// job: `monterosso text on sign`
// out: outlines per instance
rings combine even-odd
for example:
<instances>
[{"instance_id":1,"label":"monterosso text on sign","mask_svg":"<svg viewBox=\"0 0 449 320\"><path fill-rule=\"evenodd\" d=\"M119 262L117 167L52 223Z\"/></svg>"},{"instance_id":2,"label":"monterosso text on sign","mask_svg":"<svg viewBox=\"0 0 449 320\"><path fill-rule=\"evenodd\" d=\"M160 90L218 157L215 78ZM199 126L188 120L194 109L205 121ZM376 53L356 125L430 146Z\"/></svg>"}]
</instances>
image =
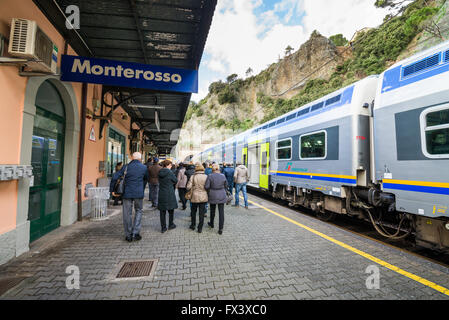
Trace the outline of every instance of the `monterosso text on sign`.
<instances>
[{"instance_id":1,"label":"monterosso text on sign","mask_svg":"<svg viewBox=\"0 0 449 320\"><path fill-rule=\"evenodd\" d=\"M153 65L94 58L67 55L63 55L61 61L61 80L71 82L80 82L101 84L124 87L139 88L168 91L191 93L198 93L198 70L192 70Z\"/></svg>"},{"instance_id":2,"label":"monterosso text on sign","mask_svg":"<svg viewBox=\"0 0 449 320\"><path fill-rule=\"evenodd\" d=\"M73 64L71 71L74 73L78 72L79 73L93 74L99 76L124 77L129 79L133 78L138 79L142 78L149 81L158 81L178 83L182 82L182 76L179 74L173 74L166 72L166 73L141 70L138 69L136 70L129 68L124 69L122 65L115 66L111 66L91 65L90 60L84 60L82 64L81 59L74 59Z\"/></svg>"}]
</instances>

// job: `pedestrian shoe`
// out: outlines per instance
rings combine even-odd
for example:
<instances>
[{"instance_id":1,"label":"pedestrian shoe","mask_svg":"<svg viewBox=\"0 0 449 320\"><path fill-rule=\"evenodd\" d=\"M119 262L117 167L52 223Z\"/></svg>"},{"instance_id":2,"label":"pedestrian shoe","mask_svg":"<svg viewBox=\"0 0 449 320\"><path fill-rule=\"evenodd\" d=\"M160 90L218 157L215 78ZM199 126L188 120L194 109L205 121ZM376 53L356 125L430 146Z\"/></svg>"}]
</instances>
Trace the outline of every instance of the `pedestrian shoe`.
<instances>
[{"instance_id":1,"label":"pedestrian shoe","mask_svg":"<svg viewBox=\"0 0 449 320\"><path fill-rule=\"evenodd\" d=\"M212 228L214 228L214 225L210 222L208 222L208 225Z\"/></svg>"},{"instance_id":2,"label":"pedestrian shoe","mask_svg":"<svg viewBox=\"0 0 449 320\"><path fill-rule=\"evenodd\" d=\"M202 233L202 229L198 229L197 233L198 231L198 233Z\"/></svg>"},{"instance_id":3,"label":"pedestrian shoe","mask_svg":"<svg viewBox=\"0 0 449 320\"><path fill-rule=\"evenodd\" d=\"M134 235L133 239L137 241L139 241L143 238L139 235L141 234L138 234Z\"/></svg>"},{"instance_id":4,"label":"pedestrian shoe","mask_svg":"<svg viewBox=\"0 0 449 320\"><path fill-rule=\"evenodd\" d=\"M127 236L125 239L126 241L131 242L132 242L132 236Z\"/></svg>"},{"instance_id":5,"label":"pedestrian shoe","mask_svg":"<svg viewBox=\"0 0 449 320\"><path fill-rule=\"evenodd\" d=\"M172 225L170 225L168 229L171 230L176 228L176 225L174 224Z\"/></svg>"},{"instance_id":6,"label":"pedestrian shoe","mask_svg":"<svg viewBox=\"0 0 449 320\"><path fill-rule=\"evenodd\" d=\"M190 225L190 227L188 227L192 230L195 230L195 225Z\"/></svg>"},{"instance_id":7,"label":"pedestrian shoe","mask_svg":"<svg viewBox=\"0 0 449 320\"><path fill-rule=\"evenodd\" d=\"M165 233L167 230L167 228L162 228L161 233Z\"/></svg>"},{"instance_id":8,"label":"pedestrian shoe","mask_svg":"<svg viewBox=\"0 0 449 320\"><path fill-rule=\"evenodd\" d=\"M239 204L234 204L233 207L239 207Z\"/></svg>"},{"instance_id":9,"label":"pedestrian shoe","mask_svg":"<svg viewBox=\"0 0 449 320\"><path fill-rule=\"evenodd\" d=\"M218 233L220 235L222 235L223 231L221 230L219 230Z\"/></svg>"}]
</instances>

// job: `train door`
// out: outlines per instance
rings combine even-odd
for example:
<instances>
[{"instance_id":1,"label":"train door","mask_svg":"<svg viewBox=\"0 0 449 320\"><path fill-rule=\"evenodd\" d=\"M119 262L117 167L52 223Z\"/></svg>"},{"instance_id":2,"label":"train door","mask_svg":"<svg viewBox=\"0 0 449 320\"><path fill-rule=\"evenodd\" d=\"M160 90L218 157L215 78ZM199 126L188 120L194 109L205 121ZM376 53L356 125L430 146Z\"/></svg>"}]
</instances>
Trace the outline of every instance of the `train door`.
<instances>
[{"instance_id":1,"label":"train door","mask_svg":"<svg viewBox=\"0 0 449 320\"><path fill-rule=\"evenodd\" d=\"M260 170L259 187L265 189L269 189L269 143L265 143L260 146Z\"/></svg>"},{"instance_id":2,"label":"train door","mask_svg":"<svg viewBox=\"0 0 449 320\"><path fill-rule=\"evenodd\" d=\"M247 164L248 171L250 178L250 184L255 186L259 186L259 177L260 159L259 155L260 149L260 145L256 144L252 145L250 145L248 149L248 166Z\"/></svg>"},{"instance_id":3,"label":"train door","mask_svg":"<svg viewBox=\"0 0 449 320\"><path fill-rule=\"evenodd\" d=\"M244 149L243 147L242 154L242 164L246 166L247 168L248 166L248 149L246 146Z\"/></svg>"}]
</instances>

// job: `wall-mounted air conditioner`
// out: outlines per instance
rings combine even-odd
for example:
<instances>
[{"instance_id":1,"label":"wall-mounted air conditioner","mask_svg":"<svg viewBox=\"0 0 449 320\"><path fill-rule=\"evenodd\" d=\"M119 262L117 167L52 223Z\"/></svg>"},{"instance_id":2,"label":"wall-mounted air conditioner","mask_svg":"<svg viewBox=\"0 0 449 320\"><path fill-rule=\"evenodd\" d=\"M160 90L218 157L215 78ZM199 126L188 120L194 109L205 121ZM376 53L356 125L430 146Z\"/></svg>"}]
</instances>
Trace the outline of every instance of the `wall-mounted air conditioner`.
<instances>
[{"instance_id":1,"label":"wall-mounted air conditioner","mask_svg":"<svg viewBox=\"0 0 449 320\"><path fill-rule=\"evenodd\" d=\"M29 59L29 61L25 64L34 71L57 74L57 66L58 48L42 30L40 29L35 21L17 18L12 19L9 47L8 51L11 56Z\"/></svg>"}]
</instances>

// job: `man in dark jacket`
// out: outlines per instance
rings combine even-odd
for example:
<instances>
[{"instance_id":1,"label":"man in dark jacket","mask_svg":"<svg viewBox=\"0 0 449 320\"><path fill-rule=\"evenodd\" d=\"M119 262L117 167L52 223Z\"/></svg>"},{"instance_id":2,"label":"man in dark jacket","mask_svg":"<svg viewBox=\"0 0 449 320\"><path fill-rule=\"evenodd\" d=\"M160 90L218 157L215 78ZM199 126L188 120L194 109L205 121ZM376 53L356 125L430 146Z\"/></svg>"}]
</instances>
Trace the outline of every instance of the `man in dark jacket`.
<instances>
[{"instance_id":1,"label":"man in dark jacket","mask_svg":"<svg viewBox=\"0 0 449 320\"><path fill-rule=\"evenodd\" d=\"M223 172L224 176L225 175L227 182L228 189L232 196L233 193L234 183L234 173L235 171L233 167L232 163L228 163L224 169Z\"/></svg>"},{"instance_id":2,"label":"man in dark jacket","mask_svg":"<svg viewBox=\"0 0 449 320\"><path fill-rule=\"evenodd\" d=\"M153 166L152 166L148 169L149 173L149 183L150 201L152 201L152 206L153 208L157 208L158 203L159 187L159 183L158 176L159 172L162 168L159 164L157 158L154 158Z\"/></svg>"},{"instance_id":3,"label":"man in dark jacket","mask_svg":"<svg viewBox=\"0 0 449 320\"><path fill-rule=\"evenodd\" d=\"M141 240L140 232L143 209L144 188L145 184L148 179L148 171L146 166L141 163L142 154L135 152L132 157L133 160L127 165L122 168L117 176L111 180L111 186L115 186L116 182L118 178L124 176L124 192L122 196L123 200L123 220L126 239L129 243L133 240ZM134 205L135 212L134 225L133 222L133 207Z\"/></svg>"},{"instance_id":4,"label":"man in dark jacket","mask_svg":"<svg viewBox=\"0 0 449 320\"><path fill-rule=\"evenodd\" d=\"M193 176L195 173L195 165L191 162L189 162L186 166L187 168L185 173L187 177L187 180L189 180L191 176Z\"/></svg>"}]
</instances>

